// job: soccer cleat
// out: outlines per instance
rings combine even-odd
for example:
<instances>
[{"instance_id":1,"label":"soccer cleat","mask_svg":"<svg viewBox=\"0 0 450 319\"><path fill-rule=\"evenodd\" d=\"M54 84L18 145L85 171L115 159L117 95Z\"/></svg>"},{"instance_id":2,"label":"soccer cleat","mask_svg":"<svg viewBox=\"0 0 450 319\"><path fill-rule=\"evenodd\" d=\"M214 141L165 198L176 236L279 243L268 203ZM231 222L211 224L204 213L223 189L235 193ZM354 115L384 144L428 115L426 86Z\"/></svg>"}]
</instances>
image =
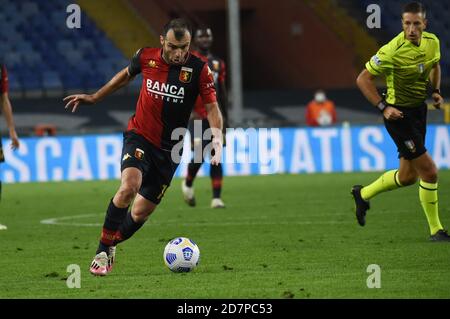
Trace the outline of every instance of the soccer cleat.
<instances>
[{"instance_id":1,"label":"soccer cleat","mask_svg":"<svg viewBox=\"0 0 450 319\"><path fill-rule=\"evenodd\" d=\"M91 264L90 269L91 274L98 276L105 276L108 272L108 256L105 252L101 252L95 256L94 259Z\"/></svg>"},{"instance_id":2,"label":"soccer cleat","mask_svg":"<svg viewBox=\"0 0 450 319\"><path fill-rule=\"evenodd\" d=\"M111 272L115 261L116 246L110 246L109 249L108 258L107 271L108 273Z\"/></svg>"},{"instance_id":3,"label":"soccer cleat","mask_svg":"<svg viewBox=\"0 0 450 319\"><path fill-rule=\"evenodd\" d=\"M355 203L355 208L357 220L359 224L359 225L364 226L365 224L366 211L371 208L370 207L370 203L362 198L361 195L361 189L364 187L361 185L354 185L351 191L351 195L353 196Z\"/></svg>"},{"instance_id":4,"label":"soccer cleat","mask_svg":"<svg viewBox=\"0 0 450 319\"><path fill-rule=\"evenodd\" d=\"M211 208L225 208L225 205L223 201L219 198L213 198L211 204Z\"/></svg>"},{"instance_id":5,"label":"soccer cleat","mask_svg":"<svg viewBox=\"0 0 450 319\"><path fill-rule=\"evenodd\" d=\"M194 191L193 187L188 187L185 180L183 180L182 185L182 191L184 199L187 204L192 207L196 206L195 196L194 195Z\"/></svg>"},{"instance_id":6,"label":"soccer cleat","mask_svg":"<svg viewBox=\"0 0 450 319\"><path fill-rule=\"evenodd\" d=\"M0 224L0 230L7 230L7 226L6 226L2 224Z\"/></svg>"},{"instance_id":7,"label":"soccer cleat","mask_svg":"<svg viewBox=\"0 0 450 319\"><path fill-rule=\"evenodd\" d=\"M447 230L444 230L442 229L438 231L435 234L430 236L430 241L437 242L450 242L450 237L448 234Z\"/></svg>"}]
</instances>

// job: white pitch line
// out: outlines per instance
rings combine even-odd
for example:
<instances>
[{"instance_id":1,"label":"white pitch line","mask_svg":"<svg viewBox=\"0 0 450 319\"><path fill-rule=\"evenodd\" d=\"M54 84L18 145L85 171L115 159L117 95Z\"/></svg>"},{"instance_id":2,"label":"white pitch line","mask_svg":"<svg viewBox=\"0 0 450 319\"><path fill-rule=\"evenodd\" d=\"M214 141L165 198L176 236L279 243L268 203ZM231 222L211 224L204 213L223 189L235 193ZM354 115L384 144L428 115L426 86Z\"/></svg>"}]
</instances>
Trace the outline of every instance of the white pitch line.
<instances>
[{"instance_id":1,"label":"white pitch line","mask_svg":"<svg viewBox=\"0 0 450 319\"><path fill-rule=\"evenodd\" d=\"M261 216L257 219L251 218L246 218L246 220L234 221L208 222L202 222L202 221L186 223L180 223L179 219L171 220L167 220L163 222L157 222L151 221L147 224L150 226L162 226L175 225L187 227L208 226L229 226L252 225L308 225L327 224L331 225L336 224L340 224L353 223L353 220L343 221L281 221L275 222L265 221L261 221L261 219L268 219L268 216ZM104 214L86 214L82 215L68 216L63 217L46 219L40 221L41 224L52 225L82 227L99 227L103 225L100 223L93 223L65 222L68 220L80 219L100 216L104 216Z\"/></svg>"}]
</instances>

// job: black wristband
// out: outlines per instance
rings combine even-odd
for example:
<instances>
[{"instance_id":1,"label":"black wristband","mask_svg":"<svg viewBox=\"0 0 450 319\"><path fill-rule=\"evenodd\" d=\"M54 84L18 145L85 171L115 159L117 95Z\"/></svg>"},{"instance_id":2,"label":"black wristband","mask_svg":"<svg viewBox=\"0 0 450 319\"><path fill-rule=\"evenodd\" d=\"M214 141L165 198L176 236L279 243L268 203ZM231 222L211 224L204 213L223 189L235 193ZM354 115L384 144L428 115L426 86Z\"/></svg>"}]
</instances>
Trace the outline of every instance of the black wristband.
<instances>
[{"instance_id":1,"label":"black wristband","mask_svg":"<svg viewBox=\"0 0 450 319\"><path fill-rule=\"evenodd\" d=\"M384 100L381 100L376 106L378 110L382 113L383 113L384 109L388 106Z\"/></svg>"},{"instance_id":2,"label":"black wristband","mask_svg":"<svg viewBox=\"0 0 450 319\"><path fill-rule=\"evenodd\" d=\"M432 94L436 93L440 95L441 95L441 93L440 89L434 89L432 92Z\"/></svg>"}]
</instances>

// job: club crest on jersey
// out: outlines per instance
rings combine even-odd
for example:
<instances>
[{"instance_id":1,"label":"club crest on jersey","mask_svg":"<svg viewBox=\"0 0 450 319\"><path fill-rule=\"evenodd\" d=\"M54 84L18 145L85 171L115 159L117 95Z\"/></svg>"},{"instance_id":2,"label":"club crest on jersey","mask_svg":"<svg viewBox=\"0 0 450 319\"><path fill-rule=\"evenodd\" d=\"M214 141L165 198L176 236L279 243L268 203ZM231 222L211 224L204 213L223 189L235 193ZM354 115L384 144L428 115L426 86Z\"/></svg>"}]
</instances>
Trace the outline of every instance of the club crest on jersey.
<instances>
[{"instance_id":1,"label":"club crest on jersey","mask_svg":"<svg viewBox=\"0 0 450 319\"><path fill-rule=\"evenodd\" d=\"M408 149L411 153L415 153L416 151L416 147L414 142L412 141L414 140L408 140L404 142L404 143Z\"/></svg>"},{"instance_id":2,"label":"club crest on jersey","mask_svg":"<svg viewBox=\"0 0 450 319\"><path fill-rule=\"evenodd\" d=\"M179 76L179 80L184 83L188 83L191 81L193 69L191 68L186 67L182 67Z\"/></svg>"},{"instance_id":3,"label":"club crest on jersey","mask_svg":"<svg viewBox=\"0 0 450 319\"><path fill-rule=\"evenodd\" d=\"M213 59L212 64L214 71L218 72L220 68L220 64L219 61L215 60L214 61Z\"/></svg>"},{"instance_id":4,"label":"club crest on jersey","mask_svg":"<svg viewBox=\"0 0 450 319\"><path fill-rule=\"evenodd\" d=\"M144 151L138 148L136 148L135 152L134 157L140 160L143 160L144 156Z\"/></svg>"},{"instance_id":5,"label":"club crest on jersey","mask_svg":"<svg viewBox=\"0 0 450 319\"><path fill-rule=\"evenodd\" d=\"M150 60L148 64L148 66L152 68L156 68L157 67L156 62L155 60Z\"/></svg>"}]
</instances>

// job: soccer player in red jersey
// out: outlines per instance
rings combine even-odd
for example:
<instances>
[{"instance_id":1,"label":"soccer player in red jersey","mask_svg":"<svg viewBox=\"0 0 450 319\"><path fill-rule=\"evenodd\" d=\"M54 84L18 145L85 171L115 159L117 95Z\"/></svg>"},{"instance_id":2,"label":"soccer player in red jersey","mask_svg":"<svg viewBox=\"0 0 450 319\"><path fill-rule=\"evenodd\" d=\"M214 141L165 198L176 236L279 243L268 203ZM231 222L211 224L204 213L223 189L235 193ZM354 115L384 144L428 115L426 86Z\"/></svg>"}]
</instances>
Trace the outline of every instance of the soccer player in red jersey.
<instances>
[{"instance_id":1,"label":"soccer player in red jersey","mask_svg":"<svg viewBox=\"0 0 450 319\"><path fill-rule=\"evenodd\" d=\"M20 143L15 128L13 117L12 109L8 94L9 85L8 84L8 78L6 66L0 62L0 84L1 102L2 112L4 116L9 130L9 134L11 141L11 148L14 150L18 148ZM5 160L2 146L1 135L0 137L0 163L4 162ZM0 224L0 230L5 230L8 228L4 225ZM1 194L2 186L0 180L0 200L1 198Z\"/></svg>"},{"instance_id":2,"label":"soccer player in red jersey","mask_svg":"<svg viewBox=\"0 0 450 319\"><path fill-rule=\"evenodd\" d=\"M205 138L205 131L210 128L207 118L207 112L200 96L196 102L189 125L189 129L191 138L191 145L194 155L188 166L186 179L182 183L182 191L184 199L189 206L195 206L196 202L194 194L193 182L204 160L203 155L207 146L212 140ZM198 50L193 52L205 61L209 66L212 71L220 108L224 118L225 128L227 127L227 110L228 106L226 85L225 83L226 69L224 61L211 53L210 49L213 42L213 35L210 28L201 28L195 32L194 42ZM212 185L212 195L211 208L224 208L225 206L221 198L221 194L223 175L222 164L210 166L210 174Z\"/></svg>"},{"instance_id":3,"label":"soccer player in red jersey","mask_svg":"<svg viewBox=\"0 0 450 319\"><path fill-rule=\"evenodd\" d=\"M208 113L207 118L214 134L212 145L216 155L210 160L213 165L217 165L221 162L222 140L222 116L217 102L212 72L204 61L189 52L192 34L188 23L182 19L175 19L167 23L160 38L162 48L143 48L137 51L128 67L120 71L104 86L92 95L80 94L65 97L66 108L71 107L74 112L81 103L94 104L113 92L129 83L138 73L142 73L142 86L135 114L130 118L127 129L124 134L121 169L121 184L115 195L109 203L98 249L90 268L91 274L103 276L111 271L115 257L116 245L128 239L144 224L161 200L170 183L181 158L177 147L182 141L184 132L180 136L179 129L186 128L197 97L200 96ZM130 205L133 200L132 211L128 212Z\"/></svg>"}]
</instances>

